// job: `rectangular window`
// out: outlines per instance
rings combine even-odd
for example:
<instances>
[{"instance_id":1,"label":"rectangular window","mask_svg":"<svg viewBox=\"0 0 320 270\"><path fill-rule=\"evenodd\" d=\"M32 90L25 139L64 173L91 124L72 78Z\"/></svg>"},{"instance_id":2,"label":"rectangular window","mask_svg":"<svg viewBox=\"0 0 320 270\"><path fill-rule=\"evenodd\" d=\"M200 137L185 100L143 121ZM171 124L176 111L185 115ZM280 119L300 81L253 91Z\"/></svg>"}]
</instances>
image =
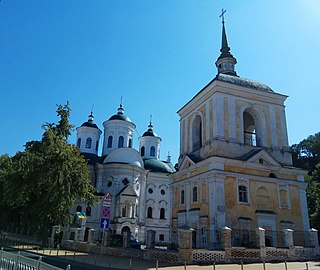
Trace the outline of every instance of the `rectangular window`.
<instances>
[{"instance_id":1,"label":"rectangular window","mask_svg":"<svg viewBox=\"0 0 320 270\"><path fill-rule=\"evenodd\" d=\"M245 186L240 186L242 185L238 186L238 188L239 202L249 203L248 202L248 194L247 187Z\"/></svg>"},{"instance_id":2,"label":"rectangular window","mask_svg":"<svg viewBox=\"0 0 320 270\"><path fill-rule=\"evenodd\" d=\"M184 198L184 190L181 190L180 197L180 203L183 204L184 204L185 199Z\"/></svg>"}]
</instances>

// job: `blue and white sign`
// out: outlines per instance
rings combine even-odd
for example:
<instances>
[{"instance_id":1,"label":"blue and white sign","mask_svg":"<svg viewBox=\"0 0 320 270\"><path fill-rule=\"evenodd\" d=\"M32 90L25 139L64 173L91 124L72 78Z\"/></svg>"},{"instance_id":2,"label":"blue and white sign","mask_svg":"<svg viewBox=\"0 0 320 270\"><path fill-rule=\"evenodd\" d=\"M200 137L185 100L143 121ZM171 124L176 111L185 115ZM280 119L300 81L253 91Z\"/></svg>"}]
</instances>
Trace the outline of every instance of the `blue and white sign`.
<instances>
[{"instance_id":1,"label":"blue and white sign","mask_svg":"<svg viewBox=\"0 0 320 270\"><path fill-rule=\"evenodd\" d=\"M103 229L108 229L109 227L110 219L108 218L101 218L100 224L100 228Z\"/></svg>"}]
</instances>

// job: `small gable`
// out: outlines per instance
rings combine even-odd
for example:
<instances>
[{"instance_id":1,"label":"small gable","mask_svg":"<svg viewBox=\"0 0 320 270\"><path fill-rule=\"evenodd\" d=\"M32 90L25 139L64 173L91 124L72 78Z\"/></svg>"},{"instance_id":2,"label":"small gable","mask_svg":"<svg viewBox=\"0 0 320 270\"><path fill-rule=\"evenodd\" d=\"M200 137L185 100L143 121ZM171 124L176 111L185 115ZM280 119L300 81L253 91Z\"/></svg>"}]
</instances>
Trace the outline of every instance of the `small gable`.
<instances>
[{"instance_id":1,"label":"small gable","mask_svg":"<svg viewBox=\"0 0 320 270\"><path fill-rule=\"evenodd\" d=\"M132 187L128 185L129 186L124 187L116 196L123 196L138 197L136 193Z\"/></svg>"},{"instance_id":2,"label":"small gable","mask_svg":"<svg viewBox=\"0 0 320 270\"><path fill-rule=\"evenodd\" d=\"M185 156L182 161L180 165L179 170L183 170L188 168L196 164L187 156Z\"/></svg>"},{"instance_id":3,"label":"small gable","mask_svg":"<svg viewBox=\"0 0 320 270\"><path fill-rule=\"evenodd\" d=\"M281 167L281 164L276 160L268 153L264 150L261 150L253 155L246 160L251 163L255 163L263 165L270 166Z\"/></svg>"}]
</instances>

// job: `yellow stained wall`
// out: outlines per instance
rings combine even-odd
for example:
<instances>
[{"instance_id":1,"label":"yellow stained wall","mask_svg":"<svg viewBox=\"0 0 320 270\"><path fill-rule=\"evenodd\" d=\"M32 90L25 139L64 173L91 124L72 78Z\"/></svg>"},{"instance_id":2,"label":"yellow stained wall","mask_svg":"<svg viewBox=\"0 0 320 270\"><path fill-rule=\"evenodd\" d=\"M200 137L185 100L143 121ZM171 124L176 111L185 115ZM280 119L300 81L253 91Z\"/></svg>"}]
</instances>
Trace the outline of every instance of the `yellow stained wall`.
<instances>
[{"instance_id":1,"label":"yellow stained wall","mask_svg":"<svg viewBox=\"0 0 320 270\"><path fill-rule=\"evenodd\" d=\"M238 203L237 179L235 177L227 176L225 183L226 220L229 225L234 228L239 228L239 217L252 218L251 229L257 228L258 224L256 210L266 210L276 212L276 230L281 232L282 228L280 222L283 221L292 221L294 224L294 230L299 231L303 230L302 226L300 202L300 196L298 188L295 186L289 185L289 196L290 208L279 208L278 185L275 183L269 182L263 182L252 179L249 179L249 204L242 204ZM262 187L265 187L269 193L269 204L263 209L258 209L257 190Z\"/></svg>"}]
</instances>

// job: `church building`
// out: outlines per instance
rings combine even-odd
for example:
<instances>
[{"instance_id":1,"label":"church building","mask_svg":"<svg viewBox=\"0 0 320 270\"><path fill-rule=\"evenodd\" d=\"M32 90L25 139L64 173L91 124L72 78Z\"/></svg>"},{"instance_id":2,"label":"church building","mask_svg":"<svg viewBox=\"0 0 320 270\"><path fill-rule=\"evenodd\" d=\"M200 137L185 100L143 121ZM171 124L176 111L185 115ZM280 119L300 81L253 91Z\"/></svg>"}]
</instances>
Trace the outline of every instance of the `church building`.
<instances>
[{"instance_id":1,"label":"church building","mask_svg":"<svg viewBox=\"0 0 320 270\"><path fill-rule=\"evenodd\" d=\"M305 171L293 167L288 141L285 110L284 102L288 96L276 92L268 86L239 76L235 69L237 61L230 51L228 44L224 19L222 19L222 38L221 53L215 63L217 70L217 75L186 104L178 112L180 119L180 155L178 163L178 170L173 177L173 206L172 215L173 229L183 225L188 225L194 229L193 236L194 247L213 247L219 245L221 229L226 226L239 233L233 239L245 244L253 242L252 234L259 226L266 230L266 245L275 246L280 243L276 232L285 229L292 229L296 231L308 231L309 223L306 198L306 184L304 180Z\"/></svg>"},{"instance_id":2,"label":"church building","mask_svg":"<svg viewBox=\"0 0 320 270\"><path fill-rule=\"evenodd\" d=\"M154 131L151 121L146 131L139 139L139 152L133 148L133 137L136 126L125 113L121 103L118 112L103 123L104 131L103 136L102 155L98 156L100 136L102 132L94 122L94 118L91 112L88 120L77 128L77 144L82 154L88 161L88 167L92 184L98 191L97 195L99 202L96 206L89 206L82 202L75 208L76 212L85 212L87 217L85 239L89 228L101 233L96 235L96 240L101 239L103 230L107 229L112 234L122 234L127 231L140 241L145 241L146 231L151 230L155 231L156 242L161 243L169 242L169 233L171 221L171 203L170 186L172 182L172 174L175 170L170 161L160 161L160 147L161 139ZM107 194L107 198L103 198Z\"/></svg>"},{"instance_id":3,"label":"church building","mask_svg":"<svg viewBox=\"0 0 320 270\"><path fill-rule=\"evenodd\" d=\"M121 103L117 113L103 123L103 135L102 155L98 155L100 138L102 132L94 122L93 115L77 129L77 145L87 160L92 183L101 197L100 203L94 208L80 203L76 211L85 211L87 215L87 227L102 232L101 228L107 227L110 232L118 235L128 230L140 241L145 241L147 230L156 231L156 242L168 243L174 241L177 230L181 226L193 228L193 247L211 248L218 247L221 241L221 229L226 226L239 233L232 239L247 246L254 241L252 233L259 227L265 228L266 246L279 246L281 240L277 232L287 229L303 232L309 230L309 222L306 197L305 171L293 167L287 132L285 109L285 101L287 96L276 92L267 85L239 76L235 68L237 61L231 52L228 44L224 19L222 14L222 42L219 56L216 61L217 75L187 103L178 112L180 119L180 154L176 171L170 161L160 161L160 147L161 139L154 131L151 121L145 133L140 137L138 151L133 148L135 125L125 113ZM101 225L101 217L107 218L107 225ZM108 201L104 203L102 196L108 192Z\"/></svg>"}]
</instances>

